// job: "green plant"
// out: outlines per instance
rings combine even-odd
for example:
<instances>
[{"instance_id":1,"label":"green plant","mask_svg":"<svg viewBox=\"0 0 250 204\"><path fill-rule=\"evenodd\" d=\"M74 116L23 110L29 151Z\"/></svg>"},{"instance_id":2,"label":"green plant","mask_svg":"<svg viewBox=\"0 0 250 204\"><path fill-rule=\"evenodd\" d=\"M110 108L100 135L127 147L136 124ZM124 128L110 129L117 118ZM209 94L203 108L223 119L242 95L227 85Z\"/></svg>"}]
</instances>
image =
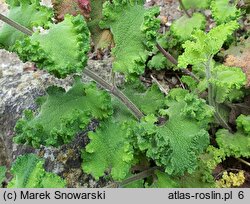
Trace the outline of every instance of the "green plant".
<instances>
[{"instance_id":1,"label":"green plant","mask_svg":"<svg viewBox=\"0 0 250 204\"><path fill-rule=\"evenodd\" d=\"M44 163L44 161L33 154L29 154L22 156L18 157L13 165L12 164L11 172L14 176L8 185L8 188L61 188L65 187L65 181L55 174L46 172L43 167Z\"/></svg>"},{"instance_id":2,"label":"green plant","mask_svg":"<svg viewBox=\"0 0 250 204\"><path fill-rule=\"evenodd\" d=\"M40 108L36 111L26 110L23 118L18 120L15 129L16 134L14 138L15 142L33 146L38 149L40 145L57 147L72 141L76 134L84 130L92 119L98 119L99 125L95 130L88 133L90 141L82 151L82 170L97 179L108 173L118 186L127 185L133 181L132 186L143 186L142 179L146 179L147 187L214 187L216 182L212 174L214 169L228 157L250 157L249 140L249 116L241 116L236 120L238 132L232 133L232 125L228 123L226 104L241 100L246 93L245 89L246 77L242 70L237 67L228 67L219 63L216 56L227 40L239 26L237 21L238 15L230 14L227 18L223 19L216 17L219 11L213 12L214 17L219 25L213 28L209 32L205 32L205 17L201 14L195 13L191 16L187 14L174 22L169 31L164 35L158 32L161 23L157 17L160 8L145 9L143 0L134 1L130 0L115 0L104 2L102 19L99 23L101 28L110 29L113 35L115 46L112 50L113 62L113 71L123 73L128 81L123 86L117 89L114 79L111 85L85 67L88 58L87 54L90 47L90 33L83 17L77 16L65 15L64 20L59 23L51 23L49 18L40 24L46 28L44 32L23 31L23 25L30 29L36 24L27 25L23 21L18 21L21 25L15 26L21 31L29 35L25 37L7 36L0 32L0 37L12 43L2 43L5 48L16 52L23 61L32 61L41 69L45 69L56 77L63 78L73 73L79 75L81 71L89 76L107 90L100 90L94 83L84 84L77 78L72 88L67 91L58 87L50 87L47 91L47 95L36 100ZM43 166L44 161L33 155L26 155L17 159L11 171L14 176L8 187L65 187L65 182L56 175L44 171ZM155 84L148 88L137 79L141 74L148 72L147 67L164 70L168 66L189 76L182 76L181 80L188 86L189 90L173 87L165 97ZM197 1L183 1L183 7L190 8L207 8L216 6L220 9L225 9L211 1L201 1L196 5ZM18 0L10 4L12 10L16 6L29 10L36 6L38 1ZM133 171L133 167L139 164L144 161L143 168L148 170L140 172L138 178ZM41 15L48 17L48 9L41 9ZM216 139L218 148L211 145L210 138ZM14 17L10 15L15 20L21 12L17 12ZM149 178L156 174L157 180ZM51 178L56 181L52 186ZM14 21L8 23L14 26Z\"/></svg>"},{"instance_id":3,"label":"green plant","mask_svg":"<svg viewBox=\"0 0 250 204\"><path fill-rule=\"evenodd\" d=\"M53 15L52 10L44 6L40 6L40 1L38 0L7 0L6 3L8 3L10 7L10 10L8 16L11 19L19 23L25 27L31 30L33 26L41 26L46 28L50 23L51 19ZM21 40L26 37L23 33L15 29L7 24L5 24L1 30L0 33L0 45L7 49L11 49L17 40ZM24 14L25 12L25 15L21 15Z\"/></svg>"}]
</instances>

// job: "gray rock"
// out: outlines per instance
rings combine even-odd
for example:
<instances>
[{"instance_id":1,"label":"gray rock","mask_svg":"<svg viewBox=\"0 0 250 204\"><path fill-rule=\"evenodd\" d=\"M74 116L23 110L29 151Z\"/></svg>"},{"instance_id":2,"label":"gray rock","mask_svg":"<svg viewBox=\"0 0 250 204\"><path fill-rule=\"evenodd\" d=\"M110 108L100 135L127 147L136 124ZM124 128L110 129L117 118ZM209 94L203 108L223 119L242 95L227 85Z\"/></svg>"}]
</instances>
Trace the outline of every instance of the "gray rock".
<instances>
[{"instance_id":1,"label":"gray rock","mask_svg":"<svg viewBox=\"0 0 250 204\"><path fill-rule=\"evenodd\" d=\"M45 166L46 170L57 173L68 179L77 179L75 180L67 180L71 187L80 186L84 185L86 187L96 187L107 184L102 180L99 182L88 182L89 178L94 181L92 177L88 175L84 175L81 170L81 149L83 149L88 141L86 135L87 131L94 130L97 124L97 120L92 122L87 130L79 134L72 143L63 146L59 148L46 148L42 146L38 149L35 149L29 146L13 144L12 140L14 133L14 127L17 121L22 115L23 110L27 109L31 109L35 110L37 107L35 100L38 96L45 95L47 86L56 85L62 87L68 90L71 86L73 82L73 76L70 76L64 79L58 79L44 71L36 70L32 63L22 63L16 55L4 50L0 50L0 71L2 75L0 79L0 158L1 160L0 165L6 165L9 167L11 162L15 160L17 156L29 153L35 153L45 158L46 160ZM111 62L108 58L108 60L97 61L91 60L89 62L87 68L95 72L105 80L110 82ZM86 83L92 80L84 75L82 81ZM118 75L117 80L121 83L122 77ZM77 177L71 175L77 173Z\"/></svg>"}]
</instances>

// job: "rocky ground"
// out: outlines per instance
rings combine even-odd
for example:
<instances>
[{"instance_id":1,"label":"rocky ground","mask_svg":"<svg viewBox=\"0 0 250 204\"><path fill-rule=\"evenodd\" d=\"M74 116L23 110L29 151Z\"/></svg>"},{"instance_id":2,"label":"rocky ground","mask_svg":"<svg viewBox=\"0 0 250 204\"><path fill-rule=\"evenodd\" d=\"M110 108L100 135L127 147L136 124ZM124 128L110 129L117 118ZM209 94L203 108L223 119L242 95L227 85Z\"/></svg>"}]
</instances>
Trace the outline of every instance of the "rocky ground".
<instances>
[{"instance_id":1,"label":"rocky ground","mask_svg":"<svg viewBox=\"0 0 250 204\"><path fill-rule=\"evenodd\" d=\"M15 144L11 141L14 134L14 127L16 122L22 115L22 111L26 109L36 109L35 98L44 94L47 87L51 85L55 85L63 87L67 90L73 82L72 75L62 80L56 78L41 70L37 70L32 63L22 63L18 57L14 54L0 49L0 165L5 165L9 168L11 162L18 156L27 153L33 152L40 155L46 159L45 167L47 171L55 172L67 179L68 187L98 187L107 185L110 182L103 179L97 182L90 176L83 173L80 166L81 164L80 151L85 145L87 141L86 132L94 129L97 123L93 121L87 130L79 134L71 144L65 145L59 148L50 148L42 147L38 149L34 149L30 147ZM150 0L152 1L147 1L146 6L159 5L161 8L161 16L160 16L163 26L163 32L170 25L173 20L181 16L181 13L178 8L178 2L170 0ZM110 80L111 67L111 59L106 59L104 60L89 60L87 67L95 72L104 79L108 81ZM0 13L7 15L8 10L4 0L0 0ZM44 0L45 4L50 5L50 0ZM84 76L83 77L83 81L89 81L90 79ZM117 81L121 81L121 77L119 76ZM4 24L0 21L0 27Z\"/></svg>"}]
</instances>

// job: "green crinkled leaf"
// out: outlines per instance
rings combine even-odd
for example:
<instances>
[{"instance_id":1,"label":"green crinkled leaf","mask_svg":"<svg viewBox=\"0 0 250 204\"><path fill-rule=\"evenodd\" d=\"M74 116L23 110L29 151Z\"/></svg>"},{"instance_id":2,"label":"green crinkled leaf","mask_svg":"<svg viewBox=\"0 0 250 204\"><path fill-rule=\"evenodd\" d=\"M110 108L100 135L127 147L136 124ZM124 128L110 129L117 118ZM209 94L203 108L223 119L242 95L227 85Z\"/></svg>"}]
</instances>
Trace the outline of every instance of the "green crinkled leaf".
<instances>
[{"instance_id":1,"label":"green crinkled leaf","mask_svg":"<svg viewBox=\"0 0 250 204\"><path fill-rule=\"evenodd\" d=\"M224 129L221 129L217 131L216 136L216 140L220 148L224 150L225 153L228 157L233 156L238 158L240 157L244 157L249 158L250 156L250 137L246 136L243 132L239 131L238 131L234 134L230 133L228 130Z\"/></svg>"},{"instance_id":2,"label":"green crinkled leaf","mask_svg":"<svg viewBox=\"0 0 250 204\"><path fill-rule=\"evenodd\" d=\"M189 41L191 40L186 41L183 45L183 47L185 51L178 59L178 67L182 68L186 68L189 64L192 65L196 65L203 69L205 67L200 65L206 63L211 59L212 59L215 54L220 50L223 44L227 39L234 31L234 30L238 28L238 23L234 21L230 22L225 24L222 24L214 28L208 33L207 34L201 30L195 31L193 35L194 41Z\"/></svg>"},{"instance_id":3,"label":"green crinkled leaf","mask_svg":"<svg viewBox=\"0 0 250 204\"><path fill-rule=\"evenodd\" d=\"M0 166L0 187L2 187L1 183L4 181L6 172L6 167L4 166Z\"/></svg>"},{"instance_id":4,"label":"green crinkled leaf","mask_svg":"<svg viewBox=\"0 0 250 204\"><path fill-rule=\"evenodd\" d=\"M156 41L159 35L158 31L160 28L160 19L155 17L160 16L160 8L156 6L151 8L145 12L144 17L144 21L141 27L142 32L145 34L145 40L144 42L147 47L149 50L153 50L156 46Z\"/></svg>"},{"instance_id":5,"label":"green crinkled leaf","mask_svg":"<svg viewBox=\"0 0 250 204\"><path fill-rule=\"evenodd\" d=\"M74 84L74 86L68 91L66 93L64 89L56 87L50 87L48 90L48 94L42 105L38 114L34 114L31 110L27 111L24 118L18 121L15 128L16 134L13 140L17 143L22 143L38 147L41 145L50 146L58 146L70 142L72 139L79 131L84 130L92 118L100 119L107 118L112 113L110 97L106 92L97 89L94 84L84 85L79 81Z\"/></svg>"},{"instance_id":6,"label":"green crinkled leaf","mask_svg":"<svg viewBox=\"0 0 250 204\"><path fill-rule=\"evenodd\" d=\"M182 110L182 114L189 118L196 119L200 127L202 127L205 129L207 129L208 128L208 124L212 122L213 121L212 117L214 113L214 109L210 106L206 105L206 101L202 99L199 99L198 96L197 96L193 94L187 94L184 99L184 100L186 103Z\"/></svg>"},{"instance_id":7,"label":"green crinkled leaf","mask_svg":"<svg viewBox=\"0 0 250 204\"><path fill-rule=\"evenodd\" d=\"M165 172L174 175L182 175L186 172L193 173L197 165L197 158L209 144L209 136L207 131L205 130L208 122L212 121L213 113L212 109L203 101L197 98L196 100L188 100L191 96L186 90L178 89L172 89L167 98L167 106L170 107L166 110L169 120L162 126L156 126L155 123L158 120L152 115L148 115L142 120L138 132L137 130L138 144L141 151L146 151L147 156L155 161L157 165L165 167ZM203 113L197 110L198 105L205 113ZM199 102L195 103L197 99ZM190 105L189 109L186 108Z\"/></svg>"},{"instance_id":8,"label":"green crinkled leaf","mask_svg":"<svg viewBox=\"0 0 250 204\"><path fill-rule=\"evenodd\" d=\"M180 18L173 23L170 28L172 33L177 37L178 37L181 42L183 42L191 38L191 34L192 34L194 30L198 29L203 30L205 29L206 21L206 20L205 16L199 13L194 13L191 18L185 15Z\"/></svg>"},{"instance_id":9,"label":"green crinkled leaf","mask_svg":"<svg viewBox=\"0 0 250 204\"><path fill-rule=\"evenodd\" d=\"M88 135L91 141L86 147L86 149L82 153L83 162L82 165L83 172L90 173L95 179L99 179L99 177L103 176L106 170L111 170L111 175L114 180L121 180L125 178L129 172L134 159L134 152L133 147L130 143L129 137L130 129L129 125L126 125L122 122L111 118L102 122L95 132L89 132Z\"/></svg>"},{"instance_id":10,"label":"green crinkled leaf","mask_svg":"<svg viewBox=\"0 0 250 204\"><path fill-rule=\"evenodd\" d=\"M8 17L18 23L31 30L33 26L38 26L47 27L49 24L51 20L53 15L52 10L44 6L40 6L40 0L8 0L5 2L9 4L9 9ZM4 24L1 30L0 31L0 45L4 46L5 49L11 50L11 47L19 40L23 40L26 36L26 35L10 26L8 24Z\"/></svg>"},{"instance_id":11,"label":"green crinkled leaf","mask_svg":"<svg viewBox=\"0 0 250 204\"><path fill-rule=\"evenodd\" d=\"M250 156L250 139L248 131L248 127L246 126L249 122L248 121L248 116L240 115L236 120L237 128L237 132L234 133L234 134L225 129L221 129L217 131L216 136L216 140L219 146L225 153L227 157L233 156L237 158L240 157L244 157L249 158Z\"/></svg>"},{"instance_id":12,"label":"green crinkled leaf","mask_svg":"<svg viewBox=\"0 0 250 204\"><path fill-rule=\"evenodd\" d=\"M29 154L27 155L19 156L13 165L12 164L11 172L14 176L12 180L8 183L8 188L50 188L48 187L55 188L60 188L65 187L66 184L65 181L55 174L45 172L44 167L43 169L44 161L44 160L40 158L33 154Z\"/></svg>"},{"instance_id":13,"label":"green crinkled leaf","mask_svg":"<svg viewBox=\"0 0 250 204\"><path fill-rule=\"evenodd\" d=\"M241 128L244 132L246 135L250 136L250 116L242 115L242 114L237 118L236 123L237 121L237 128L239 129Z\"/></svg>"},{"instance_id":14,"label":"green crinkled leaf","mask_svg":"<svg viewBox=\"0 0 250 204\"><path fill-rule=\"evenodd\" d=\"M133 131L136 125L136 120L126 106L116 99L112 99L113 111L113 115L112 117L101 122L95 133L90 131L89 136L91 140L84 151L82 153L82 158L83 160L82 167L85 172L89 173L97 179L104 175L105 171L111 171L112 178L116 180L121 180L127 178L130 174L129 172L132 164L137 160L134 157L134 149L136 141L134 137ZM126 84L123 91L137 105L142 111L154 113L163 105L163 93L162 95L155 85L146 91L145 87L141 83L137 84L134 84ZM129 186L131 187L138 186L141 182ZM152 105L153 101L155 102L154 106Z\"/></svg>"},{"instance_id":15,"label":"green crinkled leaf","mask_svg":"<svg viewBox=\"0 0 250 204\"><path fill-rule=\"evenodd\" d=\"M151 60L149 60L148 65L149 68L159 70L165 69L171 67L173 67L173 64L170 62L169 61L162 53L158 52L157 54L153 56Z\"/></svg>"},{"instance_id":16,"label":"green crinkled leaf","mask_svg":"<svg viewBox=\"0 0 250 204\"><path fill-rule=\"evenodd\" d=\"M213 18L214 18L218 25L219 24L226 23L232 20L237 20L241 15L241 11L238 9L237 8L236 3L229 3L232 1L228 0L213 0L211 3L211 9Z\"/></svg>"},{"instance_id":17,"label":"green crinkled leaf","mask_svg":"<svg viewBox=\"0 0 250 204\"><path fill-rule=\"evenodd\" d=\"M182 0L183 4L184 5L186 9L194 8L201 9L205 9L209 7L210 3L211 0Z\"/></svg>"},{"instance_id":18,"label":"green crinkled leaf","mask_svg":"<svg viewBox=\"0 0 250 204\"><path fill-rule=\"evenodd\" d=\"M214 67L212 71L213 72L213 76L210 80L211 84L213 84L215 88L215 99L217 103L222 103L226 101L229 101L238 100L244 96L244 93L242 89L246 85L247 81L246 76L242 70L241 68L235 67L228 67L223 65L219 65L219 66Z\"/></svg>"},{"instance_id":19,"label":"green crinkled leaf","mask_svg":"<svg viewBox=\"0 0 250 204\"><path fill-rule=\"evenodd\" d=\"M22 41L18 41L14 47L14 51L18 54L23 61L31 61L36 63L39 68L44 69L58 77L63 78L69 74L77 72L81 72L84 68L87 62L88 58L87 54L90 48L90 35L85 21L82 16L79 15L75 17L68 15L66 15L63 21L57 24L51 25L49 30L46 31L46 33L35 33L30 37Z\"/></svg>"},{"instance_id":20,"label":"green crinkled leaf","mask_svg":"<svg viewBox=\"0 0 250 204\"><path fill-rule=\"evenodd\" d=\"M152 26L152 21L150 21L149 12L152 14L150 9L145 9L143 5L144 0L129 1L120 0L116 0L111 3L109 1L105 2L103 10L103 14L104 18L100 23L101 28L110 28L114 38L115 46L112 50L112 53L114 57L113 70L127 74L133 73L138 74L143 73L145 66L146 59L148 54L146 50L146 44L145 40L148 36L151 40L153 38L152 35L157 31L151 30L147 27ZM145 21L149 24L143 24ZM144 20L144 15L146 19ZM153 25L154 27L158 26Z\"/></svg>"}]
</instances>

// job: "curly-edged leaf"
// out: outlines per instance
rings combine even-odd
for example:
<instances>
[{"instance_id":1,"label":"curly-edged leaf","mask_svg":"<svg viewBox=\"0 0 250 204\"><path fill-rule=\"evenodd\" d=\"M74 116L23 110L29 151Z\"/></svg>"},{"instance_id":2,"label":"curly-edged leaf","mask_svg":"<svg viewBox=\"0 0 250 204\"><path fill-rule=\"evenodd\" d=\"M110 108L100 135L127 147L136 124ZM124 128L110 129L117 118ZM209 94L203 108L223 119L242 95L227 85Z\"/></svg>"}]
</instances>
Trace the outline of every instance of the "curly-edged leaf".
<instances>
[{"instance_id":1,"label":"curly-edged leaf","mask_svg":"<svg viewBox=\"0 0 250 204\"><path fill-rule=\"evenodd\" d=\"M31 61L36 63L39 68L44 69L58 77L64 78L69 74L82 71L87 62L88 57L87 56L90 46L90 35L85 21L82 16L79 15L75 17L68 15L66 15L63 21L57 24L51 25L50 29L45 32L47 33L35 33L31 36L22 41L18 41L15 45L13 49L20 57L24 61Z\"/></svg>"},{"instance_id":2,"label":"curly-edged leaf","mask_svg":"<svg viewBox=\"0 0 250 204\"><path fill-rule=\"evenodd\" d=\"M237 158L242 157L250 158L250 137L245 135L241 130L239 130L234 134L230 133L228 130L224 129L221 129L217 131L216 136L216 140L220 148L224 150L225 153L228 157L233 156Z\"/></svg>"},{"instance_id":3,"label":"curly-edged leaf","mask_svg":"<svg viewBox=\"0 0 250 204\"><path fill-rule=\"evenodd\" d=\"M0 187L2 187L1 183L4 181L6 172L6 167L4 166L0 166Z\"/></svg>"},{"instance_id":4,"label":"curly-edged leaf","mask_svg":"<svg viewBox=\"0 0 250 204\"><path fill-rule=\"evenodd\" d=\"M38 26L47 27L51 20L53 15L52 10L44 6L40 6L40 0L8 0L5 2L9 4L10 11L9 9L8 17L13 20L27 28L32 29L33 26ZM14 45L16 41L24 39L26 35L10 26L8 24L4 24L2 29L0 31L0 45L4 46L4 48L10 50L13 45Z\"/></svg>"},{"instance_id":5,"label":"curly-edged leaf","mask_svg":"<svg viewBox=\"0 0 250 204\"><path fill-rule=\"evenodd\" d=\"M236 120L237 128L237 132L234 133L234 134L225 129L221 129L217 131L216 136L216 140L219 146L225 153L227 157L233 156L238 158L239 157L250 157L250 138L247 125L248 123L249 125L248 116L240 115Z\"/></svg>"},{"instance_id":6,"label":"curly-edged leaf","mask_svg":"<svg viewBox=\"0 0 250 204\"><path fill-rule=\"evenodd\" d=\"M129 125L126 125L111 118L105 121L101 122L100 127L97 128L96 132L89 132L88 135L91 141L86 147L86 150L83 151L82 154L83 161L82 166L84 172L89 173L96 179L99 179L99 177L103 176L106 170L111 170L111 175L114 180L121 180L125 178L129 172L134 160L134 150L129 138L130 129Z\"/></svg>"},{"instance_id":7,"label":"curly-edged leaf","mask_svg":"<svg viewBox=\"0 0 250 204\"><path fill-rule=\"evenodd\" d=\"M182 0L183 4L186 10L187 9L193 8L196 9L205 9L209 7L210 3L211 0Z\"/></svg>"},{"instance_id":8,"label":"curly-edged leaf","mask_svg":"<svg viewBox=\"0 0 250 204\"><path fill-rule=\"evenodd\" d=\"M110 96L105 92L97 89L95 85L92 84L88 85L84 85L77 81L74 86L67 92L61 88L55 87L50 87L48 90L48 94L42 105L38 114L33 114L32 111L26 111L25 117L17 122L15 129L16 135L13 140L18 143L23 143L38 147L41 145L52 146L58 146L70 142L75 135L81 130L83 130L92 118L100 119L107 118L112 112L110 101Z\"/></svg>"},{"instance_id":9,"label":"curly-edged leaf","mask_svg":"<svg viewBox=\"0 0 250 204\"><path fill-rule=\"evenodd\" d=\"M154 160L156 164L165 168L165 172L174 175L182 175L186 172L193 173L197 165L197 158L209 144L209 137L208 132L203 128L209 124L205 124L212 120L213 114L210 107L207 106L205 102L199 99L194 100L189 100L190 95L186 90L178 89L173 89L168 96L166 104L169 108L165 111L170 119L162 126L156 126L157 118L152 115L148 115L142 120L138 131L137 132L138 144L141 151L146 151L146 155ZM201 113L197 108L198 105L206 114ZM204 119L205 115L207 117L205 121L199 121ZM187 109L187 105L189 105L190 109ZM189 112L194 115L188 115ZM196 100L200 101L196 103ZM187 103L185 100L186 97Z\"/></svg>"},{"instance_id":10,"label":"curly-edged leaf","mask_svg":"<svg viewBox=\"0 0 250 204\"><path fill-rule=\"evenodd\" d=\"M215 97L216 102L218 103L222 103L226 101L229 101L238 100L244 96L244 93L242 89L246 84L247 82L246 76L242 70L240 69L242 68L234 67L229 67L222 65L220 65L213 68L213 76L210 80L211 84L213 84L216 90Z\"/></svg>"},{"instance_id":11,"label":"curly-edged leaf","mask_svg":"<svg viewBox=\"0 0 250 204\"><path fill-rule=\"evenodd\" d=\"M199 65L202 64L206 63L212 59L215 54L220 50L223 44L227 39L234 31L234 30L238 28L238 24L235 20L225 24L222 24L214 28L207 34L201 30L195 31L193 35L191 36L195 39L192 41L189 40L184 43L183 47L185 51L178 59L178 67L182 68L186 68L189 64L199 66L203 69L203 68L204 67Z\"/></svg>"},{"instance_id":12,"label":"curly-edged leaf","mask_svg":"<svg viewBox=\"0 0 250 204\"><path fill-rule=\"evenodd\" d=\"M211 7L212 15L215 20L217 23L218 24L226 23L232 20L236 20L241 16L241 12L236 6L237 3L231 3L231 1L229 0L213 0L211 3Z\"/></svg>"},{"instance_id":13,"label":"curly-edged leaf","mask_svg":"<svg viewBox=\"0 0 250 204\"><path fill-rule=\"evenodd\" d=\"M100 23L101 28L110 28L114 38L115 46L112 50L112 53L114 57L114 61L113 66L114 71L118 71L127 74L132 74L130 73L140 74L144 71L145 65L146 60L148 55L146 50L145 39L147 39L147 34L151 39L153 30L148 29L153 21L149 21L148 14L151 10L149 9L145 9L143 5L144 0L129 1L119 0L115 0L110 3L109 1L105 2L103 10L103 14L104 18ZM147 20L148 24L142 25L145 21L143 16L147 16ZM154 25L154 28L158 27Z\"/></svg>"},{"instance_id":14,"label":"curly-edged leaf","mask_svg":"<svg viewBox=\"0 0 250 204\"><path fill-rule=\"evenodd\" d=\"M156 18L160 13L160 8L158 7L154 7L145 12L144 17L144 21L141 27L142 32L145 33L145 42L144 42L149 50L153 50L155 47L157 38L159 34L158 35L158 31L160 28L160 19Z\"/></svg>"},{"instance_id":15,"label":"curly-edged leaf","mask_svg":"<svg viewBox=\"0 0 250 204\"><path fill-rule=\"evenodd\" d=\"M167 60L167 59L162 53L158 52L157 54L152 57L152 58L148 63L148 67L152 69L160 70L164 69L170 65L172 64Z\"/></svg>"},{"instance_id":16,"label":"curly-edged leaf","mask_svg":"<svg viewBox=\"0 0 250 204\"><path fill-rule=\"evenodd\" d=\"M249 115L247 116L242 114L237 118L236 123L237 121L237 128L239 129L241 128L244 132L246 135L250 136L250 117Z\"/></svg>"},{"instance_id":17,"label":"curly-edged leaf","mask_svg":"<svg viewBox=\"0 0 250 204\"><path fill-rule=\"evenodd\" d=\"M197 29L204 30L205 28L206 21L205 16L199 13L194 13L191 18L185 15L180 18L177 20L172 24L170 29L173 34L177 37L178 37L181 42L183 42L191 38L191 33L192 35L193 31Z\"/></svg>"},{"instance_id":18,"label":"curly-edged leaf","mask_svg":"<svg viewBox=\"0 0 250 204\"><path fill-rule=\"evenodd\" d=\"M207 105L206 106L206 101L202 99L198 99L198 96L197 96L193 94L187 94L184 99L184 100L186 103L182 110L182 114L189 118L191 118L197 120L198 124L205 129L209 126L207 125L213 121L212 117L214 113L214 109L211 106Z\"/></svg>"},{"instance_id":19,"label":"curly-edged leaf","mask_svg":"<svg viewBox=\"0 0 250 204\"><path fill-rule=\"evenodd\" d=\"M55 187L59 188L61 187L65 187L65 182L57 175L52 173L48 173L44 170L43 166L44 164L44 160L40 158L33 154L29 154L27 155L19 156L16 160L14 164L12 165L11 172L14 176L12 180L8 183L8 188L42 188ZM52 183L51 184L46 183L48 182ZM42 180L45 178L45 181Z\"/></svg>"}]
</instances>

